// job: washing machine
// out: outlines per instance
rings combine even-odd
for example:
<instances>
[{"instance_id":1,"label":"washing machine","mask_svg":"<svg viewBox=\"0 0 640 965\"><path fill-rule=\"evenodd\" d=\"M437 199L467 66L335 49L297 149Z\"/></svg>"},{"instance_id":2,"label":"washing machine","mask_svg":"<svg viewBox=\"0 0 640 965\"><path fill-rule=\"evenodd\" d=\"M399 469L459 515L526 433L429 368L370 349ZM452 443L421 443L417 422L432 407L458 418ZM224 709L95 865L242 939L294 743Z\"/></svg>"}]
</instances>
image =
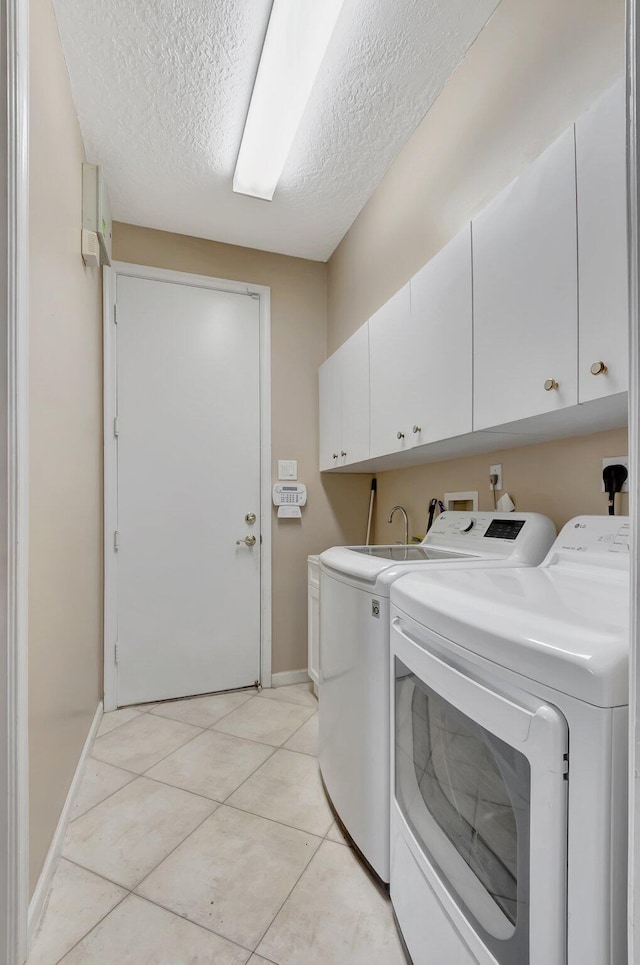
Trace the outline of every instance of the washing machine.
<instances>
[{"instance_id":1,"label":"washing machine","mask_svg":"<svg viewBox=\"0 0 640 965\"><path fill-rule=\"evenodd\" d=\"M477 513L446 511L437 518L422 544L331 548L320 555L320 633L319 758L322 777L331 802L346 831L374 872L387 884L389 880L389 591L395 580L410 571L450 573L462 567L507 567L539 564L556 536L552 522L542 515L526 513Z\"/></svg>"},{"instance_id":2,"label":"washing machine","mask_svg":"<svg viewBox=\"0 0 640 965\"><path fill-rule=\"evenodd\" d=\"M400 928L415 965L626 965L627 765L629 621L629 526L627 518L578 516L562 530L542 565L535 568L415 573L398 580L391 588L391 898Z\"/></svg>"}]
</instances>

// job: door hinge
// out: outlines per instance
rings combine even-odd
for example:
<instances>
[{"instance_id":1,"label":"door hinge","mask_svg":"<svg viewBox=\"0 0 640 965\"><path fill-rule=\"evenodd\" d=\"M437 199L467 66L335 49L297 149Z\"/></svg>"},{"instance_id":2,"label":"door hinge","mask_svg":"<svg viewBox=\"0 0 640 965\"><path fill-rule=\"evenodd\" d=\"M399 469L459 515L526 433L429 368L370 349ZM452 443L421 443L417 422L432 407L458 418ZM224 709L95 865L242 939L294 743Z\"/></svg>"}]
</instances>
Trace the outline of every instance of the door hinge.
<instances>
[{"instance_id":1,"label":"door hinge","mask_svg":"<svg viewBox=\"0 0 640 965\"><path fill-rule=\"evenodd\" d=\"M115 654L115 664L118 664L119 660L119 643L117 642L116 641L114 650Z\"/></svg>"},{"instance_id":2,"label":"door hinge","mask_svg":"<svg viewBox=\"0 0 640 965\"><path fill-rule=\"evenodd\" d=\"M563 779L568 782L569 779L569 754L565 753L563 756Z\"/></svg>"},{"instance_id":3,"label":"door hinge","mask_svg":"<svg viewBox=\"0 0 640 965\"><path fill-rule=\"evenodd\" d=\"M119 420L116 416L116 418L114 418L114 422L113 426L114 436L117 438L119 435Z\"/></svg>"},{"instance_id":4,"label":"door hinge","mask_svg":"<svg viewBox=\"0 0 640 965\"><path fill-rule=\"evenodd\" d=\"M120 542L120 536L119 531L116 530L114 533L114 551L118 553Z\"/></svg>"},{"instance_id":5,"label":"door hinge","mask_svg":"<svg viewBox=\"0 0 640 965\"><path fill-rule=\"evenodd\" d=\"M117 306L114 302L113 311L113 318L114 324L118 325L117 312Z\"/></svg>"},{"instance_id":6,"label":"door hinge","mask_svg":"<svg viewBox=\"0 0 640 965\"><path fill-rule=\"evenodd\" d=\"M253 292L249 291L248 294L249 294L251 298L258 300L259 300L260 296L260 294L256 292Z\"/></svg>"}]
</instances>

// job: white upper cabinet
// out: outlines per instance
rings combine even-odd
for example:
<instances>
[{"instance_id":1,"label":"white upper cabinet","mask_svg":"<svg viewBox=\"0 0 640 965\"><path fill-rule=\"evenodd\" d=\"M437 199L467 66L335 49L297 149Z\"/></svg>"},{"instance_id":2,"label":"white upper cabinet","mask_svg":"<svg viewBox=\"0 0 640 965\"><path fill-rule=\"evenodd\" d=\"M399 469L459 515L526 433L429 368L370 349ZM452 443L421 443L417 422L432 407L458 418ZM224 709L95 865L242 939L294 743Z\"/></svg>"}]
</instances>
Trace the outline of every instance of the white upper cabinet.
<instances>
[{"instance_id":1,"label":"white upper cabinet","mask_svg":"<svg viewBox=\"0 0 640 965\"><path fill-rule=\"evenodd\" d=\"M341 434L340 465L354 463L369 458L370 404L369 374L369 336L368 327L365 323L341 348L342 413Z\"/></svg>"},{"instance_id":2,"label":"white upper cabinet","mask_svg":"<svg viewBox=\"0 0 640 965\"><path fill-rule=\"evenodd\" d=\"M411 315L410 288L408 283L401 289L369 319L371 420L370 431L371 453L372 457L403 450L412 444L412 416L409 402L410 392L409 383L421 369L422 361L418 356L417 345L418 327Z\"/></svg>"},{"instance_id":3,"label":"white upper cabinet","mask_svg":"<svg viewBox=\"0 0 640 965\"><path fill-rule=\"evenodd\" d=\"M489 428L577 404L577 289L575 145L573 127L564 134L473 222L474 362L474 429Z\"/></svg>"},{"instance_id":4,"label":"white upper cabinet","mask_svg":"<svg viewBox=\"0 0 640 965\"><path fill-rule=\"evenodd\" d=\"M367 459L369 455L369 361L368 328L365 324L349 339L319 368L319 461L320 469L325 470Z\"/></svg>"},{"instance_id":5,"label":"white upper cabinet","mask_svg":"<svg viewBox=\"0 0 640 965\"><path fill-rule=\"evenodd\" d=\"M472 269L471 226L467 225L458 235L414 276L410 283L412 328L415 333L410 364L413 377L409 383L407 405L413 444L424 444L472 432ZM414 426L420 430L413 434Z\"/></svg>"},{"instance_id":6,"label":"white upper cabinet","mask_svg":"<svg viewBox=\"0 0 640 965\"><path fill-rule=\"evenodd\" d=\"M319 369L319 466L321 471L337 467L341 448L341 382L340 375L341 361L338 351L326 360Z\"/></svg>"},{"instance_id":7,"label":"white upper cabinet","mask_svg":"<svg viewBox=\"0 0 640 965\"><path fill-rule=\"evenodd\" d=\"M608 91L576 122L578 229L579 328L578 399L583 402L624 391L628 388L628 331L627 244L625 83L622 79Z\"/></svg>"}]
</instances>

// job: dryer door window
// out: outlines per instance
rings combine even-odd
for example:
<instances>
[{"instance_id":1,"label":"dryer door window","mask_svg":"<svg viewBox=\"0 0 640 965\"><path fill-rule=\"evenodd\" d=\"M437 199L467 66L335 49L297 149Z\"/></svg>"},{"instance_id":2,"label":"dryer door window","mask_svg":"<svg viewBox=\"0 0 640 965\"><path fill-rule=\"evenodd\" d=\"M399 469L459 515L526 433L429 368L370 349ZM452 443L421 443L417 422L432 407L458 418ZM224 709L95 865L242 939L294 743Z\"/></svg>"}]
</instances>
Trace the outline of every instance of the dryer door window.
<instances>
[{"instance_id":1,"label":"dryer door window","mask_svg":"<svg viewBox=\"0 0 640 965\"><path fill-rule=\"evenodd\" d=\"M532 769L528 757L444 698L395 658L395 797L406 821L440 880L500 965L523 965L529 961L531 850Z\"/></svg>"}]
</instances>

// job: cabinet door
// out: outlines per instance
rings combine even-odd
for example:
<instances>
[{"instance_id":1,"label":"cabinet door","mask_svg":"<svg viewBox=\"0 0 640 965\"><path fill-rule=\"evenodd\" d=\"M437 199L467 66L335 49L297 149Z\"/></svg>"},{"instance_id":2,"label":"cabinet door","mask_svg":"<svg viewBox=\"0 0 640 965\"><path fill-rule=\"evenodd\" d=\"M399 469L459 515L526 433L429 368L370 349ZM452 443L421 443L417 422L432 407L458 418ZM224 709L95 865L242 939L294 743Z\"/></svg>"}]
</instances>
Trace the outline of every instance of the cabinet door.
<instances>
[{"instance_id":1,"label":"cabinet door","mask_svg":"<svg viewBox=\"0 0 640 965\"><path fill-rule=\"evenodd\" d=\"M625 83L623 79L601 97L576 123L576 154L578 217L579 341L578 400L584 402L626 390L628 386L627 198L626 185L626 144Z\"/></svg>"},{"instance_id":2,"label":"cabinet door","mask_svg":"<svg viewBox=\"0 0 640 965\"><path fill-rule=\"evenodd\" d=\"M308 666L307 671L310 678L317 687L320 682L319 653L319 587L310 583L308 585Z\"/></svg>"},{"instance_id":3,"label":"cabinet door","mask_svg":"<svg viewBox=\"0 0 640 965\"><path fill-rule=\"evenodd\" d=\"M411 280L411 311L416 340L413 350L414 362L417 368L416 377L410 379L408 404L411 409L411 439L414 444L423 444L472 432L472 296L471 229L469 224ZM413 426L420 430L414 434Z\"/></svg>"},{"instance_id":4,"label":"cabinet door","mask_svg":"<svg viewBox=\"0 0 640 965\"><path fill-rule=\"evenodd\" d=\"M371 457L403 450L409 447L412 427L410 423L411 416L407 402L407 384L410 371L415 371L416 363L415 341L410 308L410 285L408 284L399 291L369 319L371 415Z\"/></svg>"},{"instance_id":5,"label":"cabinet door","mask_svg":"<svg viewBox=\"0 0 640 965\"><path fill-rule=\"evenodd\" d=\"M474 429L487 428L577 404L577 284L575 147L573 127L563 135L473 222L474 362Z\"/></svg>"},{"instance_id":6,"label":"cabinet door","mask_svg":"<svg viewBox=\"0 0 640 965\"><path fill-rule=\"evenodd\" d=\"M341 444L339 452L339 465L345 465L364 460L369 458L369 336L368 326L366 323L338 350L341 388Z\"/></svg>"},{"instance_id":7,"label":"cabinet door","mask_svg":"<svg viewBox=\"0 0 640 965\"><path fill-rule=\"evenodd\" d=\"M341 393L340 360L338 353L334 353L319 369L319 466L321 471L334 468L338 465L341 441Z\"/></svg>"}]
</instances>

